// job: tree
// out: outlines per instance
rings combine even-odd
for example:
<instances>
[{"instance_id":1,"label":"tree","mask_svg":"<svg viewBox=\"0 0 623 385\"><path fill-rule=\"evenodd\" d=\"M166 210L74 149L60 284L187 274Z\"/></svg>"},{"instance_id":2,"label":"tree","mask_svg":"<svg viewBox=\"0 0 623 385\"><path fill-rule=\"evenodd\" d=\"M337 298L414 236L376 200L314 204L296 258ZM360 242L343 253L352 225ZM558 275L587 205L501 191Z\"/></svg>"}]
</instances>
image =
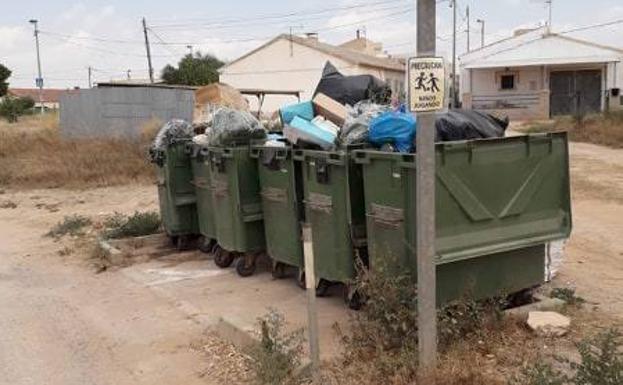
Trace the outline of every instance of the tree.
<instances>
[{"instance_id":1,"label":"tree","mask_svg":"<svg viewBox=\"0 0 623 385\"><path fill-rule=\"evenodd\" d=\"M8 90L8 84L7 80L10 76L12 72L11 70L10 70L5 66L0 63L0 97L2 97L7 94Z\"/></svg>"},{"instance_id":2,"label":"tree","mask_svg":"<svg viewBox=\"0 0 623 385\"><path fill-rule=\"evenodd\" d=\"M185 85L200 86L218 82L219 78L218 69L225 64L214 56L209 54L203 55L199 52L194 55L188 54L179 61L177 68L171 65L166 65L161 72L161 77L166 84L178 84Z\"/></svg>"},{"instance_id":3,"label":"tree","mask_svg":"<svg viewBox=\"0 0 623 385\"><path fill-rule=\"evenodd\" d=\"M13 123L18 121L18 117L24 114L33 109L35 102L32 98L28 97L21 97L5 96L0 104L0 116L6 118L9 123Z\"/></svg>"}]
</instances>

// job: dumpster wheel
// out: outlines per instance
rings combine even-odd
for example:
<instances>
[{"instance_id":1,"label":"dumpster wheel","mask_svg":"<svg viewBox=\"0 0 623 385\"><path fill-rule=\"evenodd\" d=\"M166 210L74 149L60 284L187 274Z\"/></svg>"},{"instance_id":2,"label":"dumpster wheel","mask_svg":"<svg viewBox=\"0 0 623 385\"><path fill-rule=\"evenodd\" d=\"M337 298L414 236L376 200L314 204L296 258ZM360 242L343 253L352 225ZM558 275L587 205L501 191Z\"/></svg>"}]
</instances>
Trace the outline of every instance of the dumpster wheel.
<instances>
[{"instance_id":1,"label":"dumpster wheel","mask_svg":"<svg viewBox=\"0 0 623 385\"><path fill-rule=\"evenodd\" d=\"M227 268L233 263L235 256L234 254L224 249L218 244L214 248L213 253L214 251L214 261L217 266L221 268Z\"/></svg>"},{"instance_id":2,"label":"dumpster wheel","mask_svg":"<svg viewBox=\"0 0 623 385\"><path fill-rule=\"evenodd\" d=\"M207 254L211 253L215 250L216 244L216 240L214 239L208 238L204 236L201 236L198 241L198 247L200 251Z\"/></svg>"},{"instance_id":3,"label":"dumpster wheel","mask_svg":"<svg viewBox=\"0 0 623 385\"><path fill-rule=\"evenodd\" d=\"M330 288L333 284L332 282L321 278L318 282L317 286L316 287L316 296L319 297L326 297Z\"/></svg>"},{"instance_id":4,"label":"dumpster wheel","mask_svg":"<svg viewBox=\"0 0 623 385\"><path fill-rule=\"evenodd\" d=\"M271 272L274 279L282 279L286 277L286 264L285 264L281 262L273 261L272 266Z\"/></svg>"},{"instance_id":5,"label":"dumpster wheel","mask_svg":"<svg viewBox=\"0 0 623 385\"><path fill-rule=\"evenodd\" d=\"M193 244L193 237L185 234L186 235L181 235L177 236L175 242L175 246L178 251L184 251L189 250L192 248Z\"/></svg>"},{"instance_id":6,"label":"dumpster wheel","mask_svg":"<svg viewBox=\"0 0 623 385\"><path fill-rule=\"evenodd\" d=\"M356 287L356 286L349 284L344 284L343 288L343 292L344 300L348 307L353 310L360 310L365 302L364 298Z\"/></svg>"},{"instance_id":7,"label":"dumpster wheel","mask_svg":"<svg viewBox=\"0 0 623 385\"><path fill-rule=\"evenodd\" d=\"M247 277L253 275L256 269L256 254L250 253L246 253L237 259L236 264L236 270L238 274L242 277Z\"/></svg>"},{"instance_id":8,"label":"dumpster wheel","mask_svg":"<svg viewBox=\"0 0 623 385\"><path fill-rule=\"evenodd\" d=\"M306 279L305 270L301 268L299 268L297 274L297 283L300 288L304 290L306 290Z\"/></svg>"}]
</instances>

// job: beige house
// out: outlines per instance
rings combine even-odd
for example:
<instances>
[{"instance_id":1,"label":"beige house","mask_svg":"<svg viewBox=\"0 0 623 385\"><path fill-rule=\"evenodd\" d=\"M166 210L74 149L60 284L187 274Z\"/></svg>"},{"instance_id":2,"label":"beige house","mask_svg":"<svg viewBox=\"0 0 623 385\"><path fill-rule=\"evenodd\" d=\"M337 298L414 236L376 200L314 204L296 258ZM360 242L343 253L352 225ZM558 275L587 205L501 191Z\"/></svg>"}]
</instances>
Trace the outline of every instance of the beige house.
<instances>
[{"instance_id":1,"label":"beige house","mask_svg":"<svg viewBox=\"0 0 623 385\"><path fill-rule=\"evenodd\" d=\"M346 75L370 74L388 82L395 96L404 93L405 66L403 61L382 55L382 45L360 37L338 46L332 45L318 41L317 35L302 37L283 34L229 63L220 69L220 81L240 89L256 89L301 91L301 100L311 99L326 62L330 61L339 71ZM262 111L275 111L284 105L297 102L295 97L273 95L265 98ZM256 100L249 99L252 110L256 109Z\"/></svg>"},{"instance_id":2,"label":"beige house","mask_svg":"<svg viewBox=\"0 0 623 385\"><path fill-rule=\"evenodd\" d=\"M546 27L533 30L519 30L511 37L470 52L460 57L460 93L464 107L488 111L505 115L517 120L536 119L548 119L554 116L597 112L609 109L622 109L623 105L620 89L623 85L623 49L605 46L549 32Z\"/></svg>"}]
</instances>

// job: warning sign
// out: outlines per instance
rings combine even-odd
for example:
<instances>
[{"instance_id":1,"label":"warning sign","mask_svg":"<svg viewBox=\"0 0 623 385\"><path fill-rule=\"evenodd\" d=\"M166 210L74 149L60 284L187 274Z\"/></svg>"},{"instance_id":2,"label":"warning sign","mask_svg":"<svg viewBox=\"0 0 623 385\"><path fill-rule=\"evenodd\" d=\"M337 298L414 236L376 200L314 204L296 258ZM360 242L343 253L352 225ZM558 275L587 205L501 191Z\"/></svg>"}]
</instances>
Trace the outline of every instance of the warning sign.
<instances>
[{"instance_id":1,"label":"warning sign","mask_svg":"<svg viewBox=\"0 0 623 385\"><path fill-rule=\"evenodd\" d=\"M409 108L411 112L423 112L440 110L444 108L445 86L445 68L443 58L439 57L415 57L409 59L407 65L408 89L408 96Z\"/></svg>"}]
</instances>

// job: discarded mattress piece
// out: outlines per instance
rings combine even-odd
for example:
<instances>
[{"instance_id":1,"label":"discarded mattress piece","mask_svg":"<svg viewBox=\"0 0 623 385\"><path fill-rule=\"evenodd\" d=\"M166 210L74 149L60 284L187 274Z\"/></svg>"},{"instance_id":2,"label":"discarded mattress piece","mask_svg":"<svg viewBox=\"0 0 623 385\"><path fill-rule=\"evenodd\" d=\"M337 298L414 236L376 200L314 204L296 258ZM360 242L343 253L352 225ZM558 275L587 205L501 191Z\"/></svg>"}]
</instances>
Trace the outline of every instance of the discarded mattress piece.
<instances>
[{"instance_id":1,"label":"discarded mattress piece","mask_svg":"<svg viewBox=\"0 0 623 385\"><path fill-rule=\"evenodd\" d=\"M503 137L509 123L508 118L504 119L500 119L489 114L474 110L469 110L455 109L438 115L435 122L436 130L436 142L488 138Z\"/></svg>"},{"instance_id":2,"label":"discarded mattress piece","mask_svg":"<svg viewBox=\"0 0 623 385\"><path fill-rule=\"evenodd\" d=\"M255 140L265 140L267 132L258 120L247 111L241 111L225 107L218 109L214 114L212 124L212 129L209 135L209 139L210 145L217 146L225 146L247 144Z\"/></svg>"},{"instance_id":3,"label":"discarded mattress piece","mask_svg":"<svg viewBox=\"0 0 623 385\"><path fill-rule=\"evenodd\" d=\"M370 143L376 146L380 147L386 144L390 144L400 152L410 152L413 146L413 140L416 133L416 120L414 115L402 112L386 112L373 119L370 123L369 136Z\"/></svg>"},{"instance_id":4,"label":"discarded mattress piece","mask_svg":"<svg viewBox=\"0 0 623 385\"><path fill-rule=\"evenodd\" d=\"M371 75L344 76L328 60L323 70L321 79L314 93L314 97L321 93L338 102L344 105L353 105L362 100L370 100L382 104L389 104L391 97L391 89L385 82Z\"/></svg>"},{"instance_id":5,"label":"discarded mattress piece","mask_svg":"<svg viewBox=\"0 0 623 385\"><path fill-rule=\"evenodd\" d=\"M286 139L293 144L298 145L312 144L326 150L334 149L337 135L326 129L320 127L315 123L296 116L290 124L285 126L283 132Z\"/></svg>"}]
</instances>

